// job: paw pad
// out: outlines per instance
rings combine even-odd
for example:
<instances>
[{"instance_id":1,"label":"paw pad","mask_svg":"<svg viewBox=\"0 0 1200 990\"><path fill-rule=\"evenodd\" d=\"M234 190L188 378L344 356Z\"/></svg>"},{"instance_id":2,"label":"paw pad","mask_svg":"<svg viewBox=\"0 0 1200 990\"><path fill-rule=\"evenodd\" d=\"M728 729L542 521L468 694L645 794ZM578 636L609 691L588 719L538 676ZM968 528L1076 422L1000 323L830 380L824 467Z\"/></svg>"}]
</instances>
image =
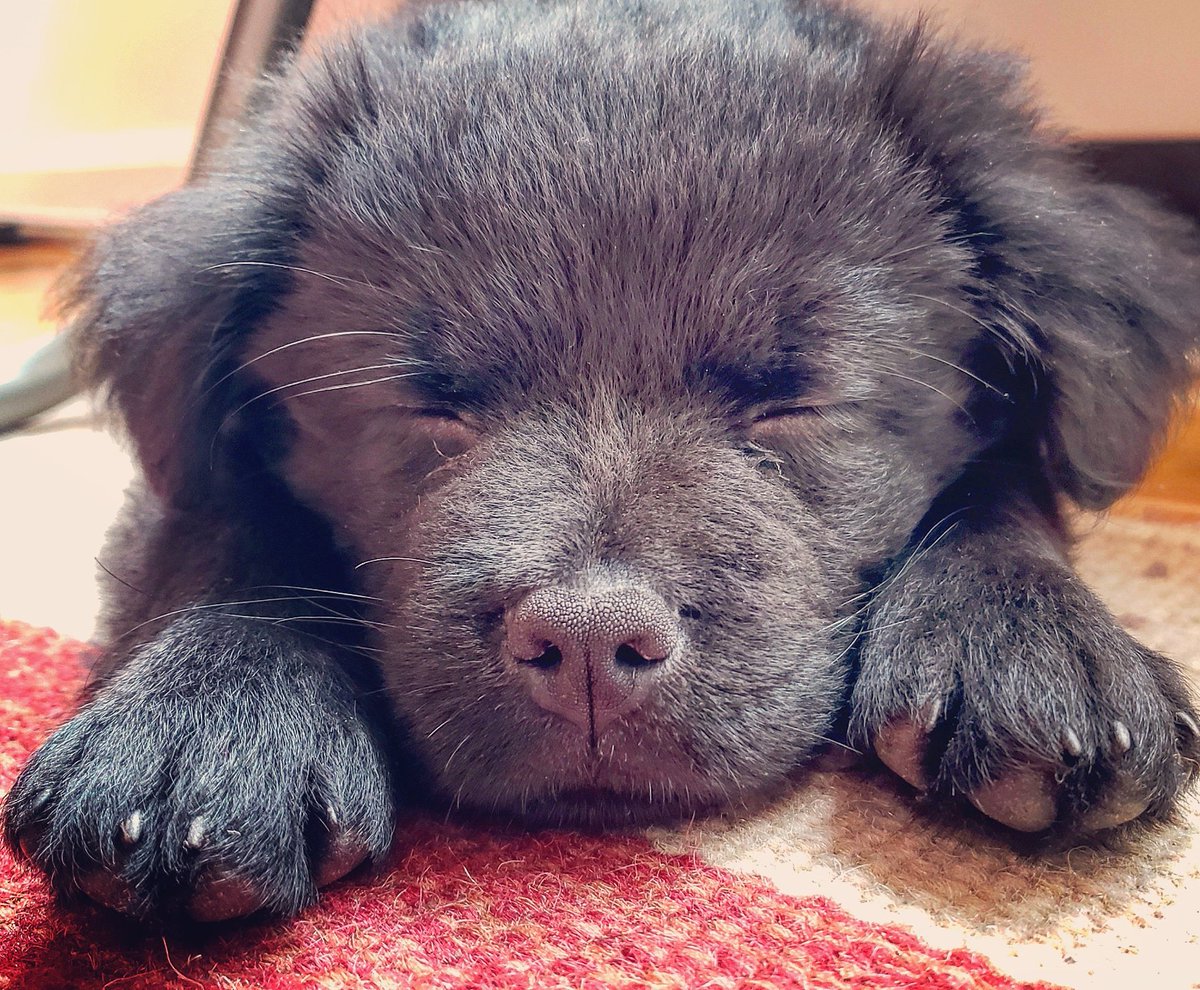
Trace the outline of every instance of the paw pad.
<instances>
[{"instance_id":1,"label":"paw pad","mask_svg":"<svg viewBox=\"0 0 1200 990\"><path fill-rule=\"evenodd\" d=\"M1057 816L1057 797L1058 787L1053 773L1026 766L1015 768L1003 774L995 780L977 787L967 795L971 803L986 816L1017 831L1033 833L1046 830L1054 824Z\"/></svg>"}]
</instances>

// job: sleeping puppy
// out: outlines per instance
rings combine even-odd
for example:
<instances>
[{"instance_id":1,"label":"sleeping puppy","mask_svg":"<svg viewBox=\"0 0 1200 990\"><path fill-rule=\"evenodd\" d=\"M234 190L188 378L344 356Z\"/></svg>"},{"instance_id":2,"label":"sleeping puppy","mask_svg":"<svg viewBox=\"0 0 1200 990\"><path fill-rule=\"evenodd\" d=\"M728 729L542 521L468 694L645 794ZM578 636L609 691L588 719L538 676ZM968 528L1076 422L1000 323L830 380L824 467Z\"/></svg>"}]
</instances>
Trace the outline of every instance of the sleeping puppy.
<instances>
[{"instance_id":1,"label":"sleeping puppy","mask_svg":"<svg viewBox=\"0 0 1200 990\"><path fill-rule=\"evenodd\" d=\"M423 6L347 38L267 85L267 105L218 171L138 212L101 238L77 278L71 309L80 364L119 414L145 474L110 536L103 654L85 704L32 758L7 800L7 837L58 885L139 917L211 919L301 910L323 885L387 851L398 796L531 823L598 827L677 819L761 798L835 734L874 752L929 802L965 807L1051 843L1167 815L1197 766L1197 713L1175 666L1131 639L1070 569L1064 505L1104 508L1138 479L1188 382L1200 311L1200 263L1189 231L1136 193L1092 182L1065 149L1043 135L1010 63L806 0L515 0Z\"/></svg>"}]
</instances>

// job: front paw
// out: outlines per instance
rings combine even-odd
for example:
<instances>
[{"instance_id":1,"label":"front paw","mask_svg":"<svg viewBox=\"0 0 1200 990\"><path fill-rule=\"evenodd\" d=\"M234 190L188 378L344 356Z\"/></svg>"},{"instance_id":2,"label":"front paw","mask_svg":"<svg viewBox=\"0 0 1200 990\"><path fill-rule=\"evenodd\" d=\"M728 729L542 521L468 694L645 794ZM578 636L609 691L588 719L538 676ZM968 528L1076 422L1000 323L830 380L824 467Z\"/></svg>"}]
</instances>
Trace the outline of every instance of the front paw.
<instances>
[{"instance_id":1,"label":"front paw","mask_svg":"<svg viewBox=\"0 0 1200 990\"><path fill-rule=\"evenodd\" d=\"M880 593L865 628L860 673L852 695L851 732L858 742L872 745L884 764L934 800L965 796L981 813L1016 830L1069 837L1102 831L1133 820L1163 818L1195 775L1200 754L1199 717L1176 667L1166 658L1141 646L1119 627L1101 603L1066 568L1049 561L1006 562L998 553L990 563L964 552L951 559L918 560Z\"/></svg>"},{"instance_id":2,"label":"front paw","mask_svg":"<svg viewBox=\"0 0 1200 990\"><path fill-rule=\"evenodd\" d=\"M6 800L5 825L8 842L48 873L57 888L67 895L82 893L114 909L140 917L219 920L260 911L289 916L314 900L317 888L382 855L390 844L393 812L385 759L357 712L346 680L303 640L240 620L210 616L173 626L138 653L88 705L62 727L34 754Z\"/></svg>"}]
</instances>

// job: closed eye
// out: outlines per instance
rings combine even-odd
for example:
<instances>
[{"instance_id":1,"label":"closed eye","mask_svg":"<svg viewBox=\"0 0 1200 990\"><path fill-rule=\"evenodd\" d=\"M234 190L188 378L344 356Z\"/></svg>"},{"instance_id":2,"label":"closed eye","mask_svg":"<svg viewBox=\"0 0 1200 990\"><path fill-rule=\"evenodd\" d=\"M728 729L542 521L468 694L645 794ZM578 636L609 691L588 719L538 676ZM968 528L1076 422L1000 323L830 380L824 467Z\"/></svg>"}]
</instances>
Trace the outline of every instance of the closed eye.
<instances>
[{"instance_id":1,"label":"closed eye","mask_svg":"<svg viewBox=\"0 0 1200 990\"><path fill-rule=\"evenodd\" d=\"M814 431L827 425L843 422L842 414L854 404L844 401L816 399L799 403L794 402L780 405L762 407L744 422L744 432L751 439Z\"/></svg>"},{"instance_id":2,"label":"closed eye","mask_svg":"<svg viewBox=\"0 0 1200 990\"><path fill-rule=\"evenodd\" d=\"M770 421L789 417L810 416L818 414L820 410L827 406L820 404L799 404L765 409L756 413L751 421L752 424Z\"/></svg>"},{"instance_id":3,"label":"closed eye","mask_svg":"<svg viewBox=\"0 0 1200 990\"><path fill-rule=\"evenodd\" d=\"M408 411L414 416L428 421L441 421L462 423L466 426L466 419L464 415L455 410L444 407L409 407Z\"/></svg>"},{"instance_id":4,"label":"closed eye","mask_svg":"<svg viewBox=\"0 0 1200 990\"><path fill-rule=\"evenodd\" d=\"M411 418L413 427L427 436L437 454L446 459L456 458L468 452L478 441L481 431L479 425L467 414L444 407L420 407L407 409Z\"/></svg>"}]
</instances>

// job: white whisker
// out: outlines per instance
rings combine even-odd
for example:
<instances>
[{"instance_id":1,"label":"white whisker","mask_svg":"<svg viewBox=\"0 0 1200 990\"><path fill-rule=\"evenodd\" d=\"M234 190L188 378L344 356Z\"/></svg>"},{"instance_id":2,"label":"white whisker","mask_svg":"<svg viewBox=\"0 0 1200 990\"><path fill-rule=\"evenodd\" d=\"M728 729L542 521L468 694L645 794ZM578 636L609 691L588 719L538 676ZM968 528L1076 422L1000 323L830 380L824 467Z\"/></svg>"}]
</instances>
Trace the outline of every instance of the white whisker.
<instances>
[{"instance_id":1,"label":"white whisker","mask_svg":"<svg viewBox=\"0 0 1200 990\"><path fill-rule=\"evenodd\" d=\"M982 385L1005 399L1010 399L1009 394L1004 392L989 382L965 368L953 362L922 350L915 348L911 348L894 341L883 341L884 346L900 350L913 355L923 357L958 371Z\"/></svg>"},{"instance_id":2,"label":"white whisker","mask_svg":"<svg viewBox=\"0 0 1200 990\"><path fill-rule=\"evenodd\" d=\"M1007 343L1007 340L998 328L984 320L977 315L944 299L918 293L909 293L913 298L920 299L930 303L940 305L954 312L975 323L989 334Z\"/></svg>"},{"instance_id":3,"label":"white whisker","mask_svg":"<svg viewBox=\"0 0 1200 990\"><path fill-rule=\"evenodd\" d=\"M940 389L933 385L920 379L910 376L902 374L894 370L878 367L877 369L880 373L901 379L924 387L940 395L969 417L970 413L964 406L952 397Z\"/></svg>"},{"instance_id":4,"label":"white whisker","mask_svg":"<svg viewBox=\"0 0 1200 990\"><path fill-rule=\"evenodd\" d=\"M340 285L358 285L375 291L379 291L377 287L367 282L303 267L295 265L279 263L249 260L243 260L220 263L199 270L203 273L233 268L246 267L268 268L287 271L309 275L333 282Z\"/></svg>"},{"instance_id":5,"label":"white whisker","mask_svg":"<svg viewBox=\"0 0 1200 990\"><path fill-rule=\"evenodd\" d=\"M387 363L340 370L290 382L262 391L225 415L223 422L232 418L250 405L269 396L291 388L335 377L377 370L383 370L395 367L395 364Z\"/></svg>"},{"instance_id":6,"label":"white whisker","mask_svg":"<svg viewBox=\"0 0 1200 990\"><path fill-rule=\"evenodd\" d=\"M296 398L326 392L384 383L414 377L418 372L410 372L402 374L388 376L361 382L355 382L329 386L293 393L292 397Z\"/></svg>"},{"instance_id":7,"label":"white whisker","mask_svg":"<svg viewBox=\"0 0 1200 990\"><path fill-rule=\"evenodd\" d=\"M375 563L388 561L411 562L425 565L432 566L433 562L425 559L401 556L384 556L365 560L355 565L354 569L356 570L364 566Z\"/></svg>"},{"instance_id":8,"label":"white whisker","mask_svg":"<svg viewBox=\"0 0 1200 990\"><path fill-rule=\"evenodd\" d=\"M339 331L313 335L284 343L246 361L213 383L206 392L211 391L230 378L266 358L283 351L300 345L338 337L371 335L392 338L396 337L397 333L388 331L376 330L354 330L352 331Z\"/></svg>"}]
</instances>

